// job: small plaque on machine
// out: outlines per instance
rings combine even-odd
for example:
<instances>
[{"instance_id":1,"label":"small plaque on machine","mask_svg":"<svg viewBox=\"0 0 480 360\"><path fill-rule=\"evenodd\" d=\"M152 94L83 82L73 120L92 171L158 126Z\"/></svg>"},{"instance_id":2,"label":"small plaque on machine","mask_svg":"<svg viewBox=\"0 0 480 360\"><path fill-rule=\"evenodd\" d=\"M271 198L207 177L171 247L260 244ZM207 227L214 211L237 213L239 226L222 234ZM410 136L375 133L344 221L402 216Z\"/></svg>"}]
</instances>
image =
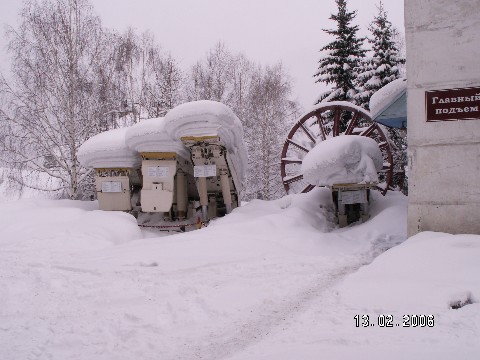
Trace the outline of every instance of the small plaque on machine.
<instances>
[{"instance_id":1,"label":"small plaque on machine","mask_svg":"<svg viewBox=\"0 0 480 360\"><path fill-rule=\"evenodd\" d=\"M169 167L167 166L151 166L149 167L148 168L148 175L149 177L153 177L164 178L169 176Z\"/></svg>"},{"instance_id":2,"label":"small plaque on machine","mask_svg":"<svg viewBox=\"0 0 480 360\"><path fill-rule=\"evenodd\" d=\"M202 165L200 166L194 166L194 177L208 177L217 176L216 171L216 165Z\"/></svg>"},{"instance_id":3,"label":"small plaque on machine","mask_svg":"<svg viewBox=\"0 0 480 360\"><path fill-rule=\"evenodd\" d=\"M119 181L103 181L101 186L102 188L102 192L105 193L118 193L122 192L122 183Z\"/></svg>"},{"instance_id":4,"label":"small plaque on machine","mask_svg":"<svg viewBox=\"0 0 480 360\"><path fill-rule=\"evenodd\" d=\"M339 202L340 202L345 205L349 204L366 203L368 202L367 197L367 191L365 190L356 190L354 191L340 191Z\"/></svg>"}]
</instances>

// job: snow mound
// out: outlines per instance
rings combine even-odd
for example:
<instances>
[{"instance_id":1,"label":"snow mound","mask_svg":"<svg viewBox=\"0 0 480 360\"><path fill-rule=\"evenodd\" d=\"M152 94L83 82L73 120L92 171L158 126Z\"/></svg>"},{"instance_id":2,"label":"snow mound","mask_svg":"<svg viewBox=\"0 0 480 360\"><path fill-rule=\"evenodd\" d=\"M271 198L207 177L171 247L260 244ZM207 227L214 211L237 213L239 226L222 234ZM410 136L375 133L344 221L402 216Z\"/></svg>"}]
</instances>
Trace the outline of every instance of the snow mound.
<instances>
[{"instance_id":1,"label":"snow mound","mask_svg":"<svg viewBox=\"0 0 480 360\"><path fill-rule=\"evenodd\" d=\"M140 152L174 152L187 159L191 156L188 151L181 141L172 139L165 131L165 118L160 117L158 118L146 119L128 128L126 135L126 143L130 149Z\"/></svg>"},{"instance_id":2,"label":"snow mound","mask_svg":"<svg viewBox=\"0 0 480 360\"><path fill-rule=\"evenodd\" d=\"M169 134L171 138L178 139L188 136L202 137L203 136L219 136L221 140L227 149L233 161L234 166L239 166L235 169L242 182L245 173L247 162L247 157L246 148L243 139L243 128L241 122L229 107L221 103L207 100L201 100L182 104L169 111L165 117L165 131Z\"/></svg>"},{"instance_id":3,"label":"snow mound","mask_svg":"<svg viewBox=\"0 0 480 360\"><path fill-rule=\"evenodd\" d=\"M400 78L391 82L384 86L372 95L369 104L370 111L372 119L376 118L378 114L386 108L389 104L395 100L406 90L407 84L407 78Z\"/></svg>"},{"instance_id":4,"label":"snow mound","mask_svg":"<svg viewBox=\"0 0 480 360\"><path fill-rule=\"evenodd\" d=\"M125 136L128 128L121 128L107 131L93 136L80 146L78 153L78 159L83 166L89 168L136 168L140 166L141 158L137 152L129 148L125 141Z\"/></svg>"},{"instance_id":5,"label":"snow mound","mask_svg":"<svg viewBox=\"0 0 480 360\"><path fill-rule=\"evenodd\" d=\"M355 304L356 308L375 309L381 311L406 310L416 313L433 313L453 309L458 305L464 304L466 310L469 303L480 302L480 264L478 260L480 256L480 235L452 235L443 233L423 232L412 237L402 244L384 253L367 266L362 268L356 273L349 276L340 288L340 295L347 304Z\"/></svg>"},{"instance_id":6,"label":"snow mound","mask_svg":"<svg viewBox=\"0 0 480 360\"><path fill-rule=\"evenodd\" d=\"M383 159L382 154L375 140L366 137L354 135L345 135L328 139L319 143L307 154L303 160L301 169L304 179L312 185L325 186L332 186L333 184L378 182L378 178L377 171L381 170L383 166Z\"/></svg>"},{"instance_id":7,"label":"snow mound","mask_svg":"<svg viewBox=\"0 0 480 360\"><path fill-rule=\"evenodd\" d=\"M102 249L129 242L143 237L134 217L128 213L113 211L98 211L98 201L48 200L28 200L14 201L0 204L0 227L1 231L0 242L3 248L19 246L23 248L28 252L47 251L62 253L69 253ZM41 255L37 254L36 260L40 261ZM29 226L24 226L26 221Z\"/></svg>"}]
</instances>

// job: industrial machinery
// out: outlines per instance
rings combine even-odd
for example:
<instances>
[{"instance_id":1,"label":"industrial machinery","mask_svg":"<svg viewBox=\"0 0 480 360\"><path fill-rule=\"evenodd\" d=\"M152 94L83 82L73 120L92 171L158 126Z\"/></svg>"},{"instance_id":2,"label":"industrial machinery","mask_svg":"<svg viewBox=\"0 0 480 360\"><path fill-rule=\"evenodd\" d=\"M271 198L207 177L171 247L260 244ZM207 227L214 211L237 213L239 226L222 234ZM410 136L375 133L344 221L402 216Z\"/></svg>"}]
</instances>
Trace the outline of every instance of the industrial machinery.
<instances>
[{"instance_id":1,"label":"industrial machinery","mask_svg":"<svg viewBox=\"0 0 480 360\"><path fill-rule=\"evenodd\" d=\"M132 210L132 205L131 200L133 192L132 189L139 186L141 183L141 175L138 168L95 168L95 186L100 210L123 211L128 211Z\"/></svg>"},{"instance_id":2,"label":"industrial machinery","mask_svg":"<svg viewBox=\"0 0 480 360\"><path fill-rule=\"evenodd\" d=\"M97 135L86 141L80 148L78 153L78 157L83 166L94 169L95 181L95 186L100 210L127 211L133 210L131 200L135 188L141 186L142 179L140 171L140 167L141 159L139 154L129 149L125 143L125 137L126 129L115 129Z\"/></svg>"},{"instance_id":3,"label":"industrial machinery","mask_svg":"<svg viewBox=\"0 0 480 360\"><path fill-rule=\"evenodd\" d=\"M140 198L141 212L159 212L163 213L164 218L169 220L173 219L184 220L187 218L188 206L189 199L193 200L198 197L194 184L192 172L191 162L175 153L167 153L161 152L157 153L147 152L142 154L142 170L143 180Z\"/></svg>"},{"instance_id":4,"label":"industrial machinery","mask_svg":"<svg viewBox=\"0 0 480 360\"><path fill-rule=\"evenodd\" d=\"M383 163L378 172L378 181L354 183L340 181L327 185L332 191L332 197L338 221L340 226L345 226L350 223L368 218L368 210L370 199L370 189L377 189L384 195L390 188L394 167L391 147L388 139L380 125L372 121L368 112L359 107L347 102L338 101L322 103L316 106L299 118L288 134L283 147L281 157L281 175L286 193L302 193L309 192L318 185L312 181L306 181L302 172L302 164L308 153L320 143L332 138L355 135L375 140L383 158Z\"/></svg>"},{"instance_id":5,"label":"industrial machinery","mask_svg":"<svg viewBox=\"0 0 480 360\"><path fill-rule=\"evenodd\" d=\"M144 120L130 127L112 130L96 135L84 143L79 150L79 159L83 166L94 169L97 196L101 210L129 211L136 217L140 226L172 231L183 231L197 228L211 219L230 213L238 204L244 176L246 153L243 141L243 131L240 121L226 105L211 101L199 101L180 105L169 112L165 118L157 118Z\"/></svg>"},{"instance_id":6,"label":"industrial machinery","mask_svg":"<svg viewBox=\"0 0 480 360\"><path fill-rule=\"evenodd\" d=\"M232 209L238 207L238 200L240 184L233 166L231 166L231 159L228 155L227 149L218 136L204 136L202 137L181 137L182 142L190 149L192 161L194 165L194 176L196 180L202 211L203 219L206 220L230 213Z\"/></svg>"},{"instance_id":7,"label":"industrial machinery","mask_svg":"<svg viewBox=\"0 0 480 360\"><path fill-rule=\"evenodd\" d=\"M351 223L359 221L365 222L369 217L370 191L375 185L369 184L336 184L331 187L332 195L339 226L344 227Z\"/></svg>"}]
</instances>

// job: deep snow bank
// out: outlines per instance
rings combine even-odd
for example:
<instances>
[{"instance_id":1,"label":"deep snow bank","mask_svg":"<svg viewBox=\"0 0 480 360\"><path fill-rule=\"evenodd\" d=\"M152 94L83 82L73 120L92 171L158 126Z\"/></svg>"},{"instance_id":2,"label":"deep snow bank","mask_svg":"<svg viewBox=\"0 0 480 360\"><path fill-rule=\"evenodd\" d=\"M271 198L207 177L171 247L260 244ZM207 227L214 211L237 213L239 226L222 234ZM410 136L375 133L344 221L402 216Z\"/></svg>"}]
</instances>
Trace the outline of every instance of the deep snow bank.
<instances>
[{"instance_id":1,"label":"deep snow bank","mask_svg":"<svg viewBox=\"0 0 480 360\"><path fill-rule=\"evenodd\" d=\"M346 303L372 310L387 312L402 309L421 314L443 312L450 309L453 305L468 302L474 302L473 307L480 308L480 294L480 235L452 235L443 233L423 232L412 237L399 246L391 249L374 260L372 264L361 269L357 273L350 276L340 288L341 295ZM476 325L480 330L480 319L478 315ZM467 306L464 311L469 311Z\"/></svg>"},{"instance_id":2,"label":"deep snow bank","mask_svg":"<svg viewBox=\"0 0 480 360\"><path fill-rule=\"evenodd\" d=\"M96 249L126 242L143 237L133 216L122 212L108 212L98 210L98 202L63 200L24 200L0 203L0 247L5 248L14 248L21 245L24 251L42 250L42 252L54 250L67 253L76 251Z\"/></svg>"}]
</instances>

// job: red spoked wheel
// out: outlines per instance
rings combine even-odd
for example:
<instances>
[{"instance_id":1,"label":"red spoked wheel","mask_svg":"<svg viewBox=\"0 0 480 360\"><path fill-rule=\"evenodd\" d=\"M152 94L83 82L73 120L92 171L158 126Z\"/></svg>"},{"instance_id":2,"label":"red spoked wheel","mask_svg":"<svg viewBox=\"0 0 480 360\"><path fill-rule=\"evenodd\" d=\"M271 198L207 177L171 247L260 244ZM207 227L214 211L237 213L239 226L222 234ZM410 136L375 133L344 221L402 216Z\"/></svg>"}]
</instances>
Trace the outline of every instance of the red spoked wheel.
<instances>
[{"instance_id":1,"label":"red spoked wheel","mask_svg":"<svg viewBox=\"0 0 480 360\"><path fill-rule=\"evenodd\" d=\"M369 113L365 110L348 102L338 102L322 103L316 106L297 121L290 131L284 144L281 156L281 175L284 186L287 193L305 193L316 187L304 181L301 171L301 165L304 157L316 144L329 138L344 135L355 135L366 136L376 140L384 158L384 165L379 174L380 183L377 187L384 196L391 185L394 166L392 152L388 139L379 125L371 120Z\"/></svg>"}]
</instances>

